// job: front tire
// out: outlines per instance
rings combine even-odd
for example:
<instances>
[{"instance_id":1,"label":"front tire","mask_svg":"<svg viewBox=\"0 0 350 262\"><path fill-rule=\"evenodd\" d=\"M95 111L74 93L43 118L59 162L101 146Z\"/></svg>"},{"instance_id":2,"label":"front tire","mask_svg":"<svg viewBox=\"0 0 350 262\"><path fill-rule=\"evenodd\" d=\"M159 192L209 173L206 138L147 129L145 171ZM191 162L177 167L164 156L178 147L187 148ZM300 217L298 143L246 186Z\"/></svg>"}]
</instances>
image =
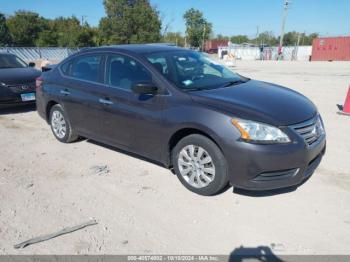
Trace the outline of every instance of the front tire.
<instances>
[{"instance_id":1,"label":"front tire","mask_svg":"<svg viewBox=\"0 0 350 262\"><path fill-rule=\"evenodd\" d=\"M50 113L50 123L51 129L54 135L57 140L63 143L70 143L75 141L78 139L78 135L76 135L73 131L69 120L63 108L60 104L56 104L51 108Z\"/></svg>"},{"instance_id":2,"label":"front tire","mask_svg":"<svg viewBox=\"0 0 350 262\"><path fill-rule=\"evenodd\" d=\"M189 190L200 195L209 196L220 193L228 184L228 176L226 160L223 154L217 145L212 140L202 135L194 134L186 137L179 141L172 151L172 163L176 174L181 183Z\"/></svg>"}]
</instances>

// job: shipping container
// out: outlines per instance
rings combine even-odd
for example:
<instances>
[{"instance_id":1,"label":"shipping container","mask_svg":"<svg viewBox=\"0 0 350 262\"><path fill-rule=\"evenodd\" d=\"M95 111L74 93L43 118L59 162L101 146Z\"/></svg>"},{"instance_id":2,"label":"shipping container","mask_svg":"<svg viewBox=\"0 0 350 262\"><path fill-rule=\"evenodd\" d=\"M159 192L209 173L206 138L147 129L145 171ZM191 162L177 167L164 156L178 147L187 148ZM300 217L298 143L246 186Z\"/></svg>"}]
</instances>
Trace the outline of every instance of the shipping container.
<instances>
[{"instance_id":1,"label":"shipping container","mask_svg":"<svg viewBox=\"0 0 350 262\"><path fill-rule=\"evenodd\" d=\"M206 52L210 52L215 51L213 52L217 53L218 47L221 46L228 46L228 44L229 40L223 40L213 39L211 40L207 40L205 43L205 50Z\"/></svg>"},{"instance_id":2,"label":"shipping container","mask_svg":"<svg viewBox=\"0 0 350 262\"><path fill-rule=\"evenodd\" d=\"M311 56L312 61L350 61L350 36L345 36L343 37L327 37L317 38L313 40L312 57Z\"/></svg>"}]
</instances>

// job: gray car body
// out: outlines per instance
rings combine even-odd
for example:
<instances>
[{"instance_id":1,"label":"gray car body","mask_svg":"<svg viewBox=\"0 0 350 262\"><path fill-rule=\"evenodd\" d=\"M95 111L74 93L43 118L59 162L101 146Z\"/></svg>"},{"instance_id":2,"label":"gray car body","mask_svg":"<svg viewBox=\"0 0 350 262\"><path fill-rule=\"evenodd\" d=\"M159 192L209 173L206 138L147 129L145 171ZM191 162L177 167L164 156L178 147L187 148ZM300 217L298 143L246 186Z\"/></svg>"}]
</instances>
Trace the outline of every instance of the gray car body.
<instances>
[{"instance_id":1,"label":"gray car body","mask_svg":"<svg viewBox=\"0 0 350 262\"><path fill-rule=\"evenodd\" d=\"M236 187L254 190L265 190L298 185L310 176L310 165L314 171L325 151L326 138L324 134L311 146L307 145L304 139L293 130L293 125L316 118L318 114L316 107L310 100L295 91L273 84L253 80L234 86L204 91L184 92L171 83L148 62L144 54L162 51L170 52L184 49L161 45L126 45L88 49L70 57L51 71L43 74L44 83L41 89L37 90L37 109L40 115L48 121L48 115L51 107L57 103L61 104L69 117L73 128L78 134L119 148L157 162L167 167L171 167L171 152L178 141L189 134L198 133L208 137L216 143L223 153L227 163L230 183ZM98 84L63 76L59 66L74 57L92 53L111 54L118 53L130 56L140 62L152 75L154 84L160 89L158 95L141 95L123 90L112 89L104 83L104 73ZM241 140L241 134L231 123L232 118L239 118L257 121L281 128L293 142L286 144L264 144L248 143ZM255 180L261 173L271 173L288 171L290 175L266 181ZM113 103L109 105L100 103L100 99L108 99ZM68 91L69 95L64 94L64 90ZM101 72L105 72L105 68L101 68ZM290 170L296 170L291 175Z\"/></svg>"}]
</instances>

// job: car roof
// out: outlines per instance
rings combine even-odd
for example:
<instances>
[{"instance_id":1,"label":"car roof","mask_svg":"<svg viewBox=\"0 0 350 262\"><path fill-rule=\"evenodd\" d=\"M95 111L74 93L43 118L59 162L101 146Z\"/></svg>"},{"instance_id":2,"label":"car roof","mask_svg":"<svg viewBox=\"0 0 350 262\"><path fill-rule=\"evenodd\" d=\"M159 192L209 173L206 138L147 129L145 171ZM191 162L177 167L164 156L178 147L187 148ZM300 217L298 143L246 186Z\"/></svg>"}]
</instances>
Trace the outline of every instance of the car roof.
<instances>
[{"instance_id":1,"label":"car roof","mask_svg":"<svg viewBox=\"0 0 350 262\"><path fill-rule=\"evenodd\" d=\"M168 44L127 44L125 45L117 45L105 46L93 48L87 48L80 51L83 52L104 51L125 51L141 54L169 51L174 51L189 50Z\"/></svg>"},{"instance_id":2,"label":"car roof","mask_svg":"<svg viewBox=\"0 0 350 262\"><path fill-rule=\"evenodd\" d=\"M5 52L0 52L0 55L12 56L16 56L14 54Z\"/></svg>"}]
</instances>

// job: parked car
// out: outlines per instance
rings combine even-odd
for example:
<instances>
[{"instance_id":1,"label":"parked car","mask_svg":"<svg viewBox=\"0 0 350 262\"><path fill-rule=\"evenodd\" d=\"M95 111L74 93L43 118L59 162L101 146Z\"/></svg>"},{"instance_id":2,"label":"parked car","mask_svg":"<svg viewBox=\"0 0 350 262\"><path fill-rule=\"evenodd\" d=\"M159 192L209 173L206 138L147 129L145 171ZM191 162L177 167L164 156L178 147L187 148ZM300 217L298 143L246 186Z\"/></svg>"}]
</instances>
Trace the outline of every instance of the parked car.
<instances>
[{"instance_id":1,"label":"parked car","mask_svg":"<svg viewBox=\"0 0 350 262\"><path fill-rule=\"evenodd\" d=\"M212 49L208 49L206 52L209 54L217 54L218 52L218 48L210 48Z\"/></svg>"},{"instance_id":2,"label":"parked car","mask_svg":"<svg viewBox=\"0 0 350 262\"><path fill-rule=\"evenodd\" d=\"M50 71L43 73L37 84L37 111L51 126L52 131L57 140L66 143L74 141L80 136L108 144L158 162L168 168L172 168L183 185L193 192L203 195L211 195L219 193L229 184L235 187L252 190L267 190L299 185L311 175L320 162L326 148L326 137L322 120L314 104L308 99L295 91L273 84L249 79L231 71L202 53L176 47L161 45L124 45L110 47L94 48L82 51L66 59Z\"/></svg>"},{"instance_id":3,"label":"parked car","mask_svg":"<svg viewBox=\"0 0 350 262\"><path fill-rule=\"evenodd\" d=\"M0 53L0 106L2 107L12 105L35 103L35 84L36 78L40 76L41 72L32 67L35 67L35 63L29 63L29 65L21 59L15 55L6 53Z\"/></svg>"}]
</instances>

